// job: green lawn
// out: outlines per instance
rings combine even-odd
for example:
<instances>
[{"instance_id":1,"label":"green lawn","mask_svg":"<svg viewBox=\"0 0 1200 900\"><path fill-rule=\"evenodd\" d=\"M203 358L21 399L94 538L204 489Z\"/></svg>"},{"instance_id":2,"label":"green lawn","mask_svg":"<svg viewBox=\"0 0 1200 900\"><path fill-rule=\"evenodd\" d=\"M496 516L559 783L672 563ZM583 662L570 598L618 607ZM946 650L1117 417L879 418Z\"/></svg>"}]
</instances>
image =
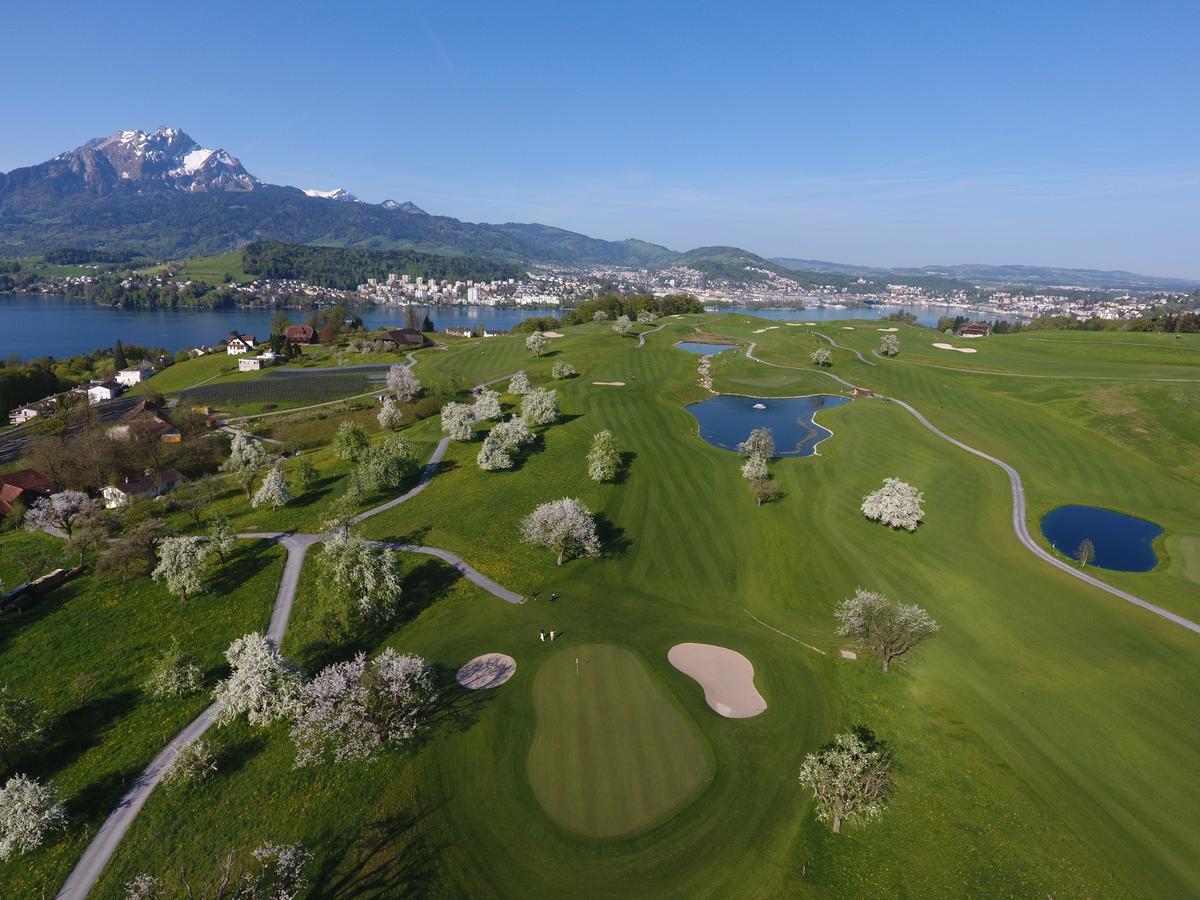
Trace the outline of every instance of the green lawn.
<instances>
[{"instance_id":1,"label":"green lawn","mask_svg":"<svg viewBox=\"0 0 1200 900\"><path fill-rule=\"evenodd\" d=\"M317 572L310 558L284 651L307 669L387 645L426 656L446 687L445 700L423 738L375 765L296 771L286 731L221 730L222 773L195 791L152 795L94 894L113 898L137 871L209 870L231 847L300 839L314 851L315 896L562 896L586 886L592 896L1189 896L1200 893L1200 751L1195 732L1200 646L1195 635L1056 570L1023 549L1012 532L1009 484L1001 469L936 438L896 403L863 398L821 414L832 434L817 456L771 463L785 496L758 509L746 489L736 456L702 442L685 404L707 396L696 384L697 358L671 346L695 328L758 342L757 356L795 369L763 367L730 350L712 364L718 390L767 396L845 390L809 364L815 329L784 327L757 334L764 320L733 314L672 320L640 349L599 322L571 328L538 360L516 335L421 353L418 375L437 390L528 369L535 383L557 387L564 415L515 471L488 473L474 465L479 443L452 444L438 477L415 499L363 523L364 534L449 548L529 601L515 607L484 593L438 562L407 556L406 609L397 623L343 644L319 632L311 600ZM1061 334L990 336L971 357L926 348L936 333L901 325L901 358L860 363L846 350L834 350L833 374L912 403L945 431L1018 467L1029 495L1031 529L1045 510L1066 502L1103 505L1151 518L1166 527L1158 567L1147 573L1092 573L1192 618L1200 616L1194 557L1200 474L1191 370L1159 336ZM621 836L596 839L561 826L539 800L529 754L550 736L538 715L553 707L564 747L579 714L602 705L571 701L558 668L602 644L636 660L644 678L624 690L632 720L641 704L674 711L712 768L707 784L674 793L681 805ZM879 821L834 835L818 823L796 776L804 754L856 723L871 727L895 754L895 793ZM859 586L926 607L943 629L905 665L884 676L873 659L843 660L832 610ZM750 720L714 716L696 686L667 663L666 650L683 640L730 646L750 659L769 710ZM557 568L551 553L519 542L519 520L541 501L577 496L597 513L605 553ZM925 491L926 521L915 534L893 532L860 516L858 502L891 475ZM644 806L611 771L663 751L589 724L612 758L588 788L614 812ZM470 657L495 650L519 663L513 679L496 690L470 693L453 688L452 672ZM597 485L586 478L584 455L595 431L609 428L626 457L617 483ZM815 328L865 352L878 345L878 322ZM1099 387L1140 408L1149 437L1130 434ZM577 366L581 377L551 383L549 369L560 358ZM413 425L413 433L436 440L437 420ZM553 645L537 641L542 627L563 632Z\"/></svg>"},{"instance_id":2,"label":"green lawn","mask_svg":"<svg viewBox=\"0 0 1200 900\"><path fill-rule=\"evenodd\" d=\"M631 651L611 644L592 644L562 650L548 658L539 670L532 690L537 723L528 759L528 777L535 796L549 817L568 830L589 837L613 837L642 829L676 809L702 786L713 765L700 734L685 712L681 712Z\"/></svg>"}]
</instances>

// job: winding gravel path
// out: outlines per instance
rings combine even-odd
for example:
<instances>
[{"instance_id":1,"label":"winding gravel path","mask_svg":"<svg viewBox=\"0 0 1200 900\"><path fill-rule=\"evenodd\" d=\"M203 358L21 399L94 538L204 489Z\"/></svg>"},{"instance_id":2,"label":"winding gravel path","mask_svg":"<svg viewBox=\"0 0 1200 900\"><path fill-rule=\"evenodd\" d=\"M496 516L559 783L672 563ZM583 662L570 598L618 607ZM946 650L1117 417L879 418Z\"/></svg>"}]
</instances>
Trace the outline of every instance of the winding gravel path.
<instances>
[{"instance_id":1,"label":"winding gravel path","mask_svg":"<svg viewBox=\"0 0 1200 900\"><path fill-rule=\"evenodd\" d=\"M640 348L645 345L645 339L646 335L662 330L666 326L665 322L654 328L650 329L644 332L639 333L637 347Z\"/></svg>"},{"instance_id":2,"label":"winding gravel path","mask_svg":"<svg viewBox=\"0 0 1200 900\"><path fill-rule=\"evenodd\" d=\"M133 782L92 840L56 896L76 900L87 896L150 795L161 780L165 769L178 752L201 737L213 723L215 704L212 704L170 741ZM326 539L327 535L272 532L239 533L238 538L275 540L286 549L287 557L266 635L278 645L282 644L291 615L306 555L312 545ZM377 543L400 551L432 555L448 563L470 581L508 603L519 604L525 599L474 569L455 553L440 548L385 542ZM356 516L353 521L358 522L410 499L425 488L435 473L449 443L449 437L439 442L416 485L403 495Z\"/></svg>"},{"instance_id":3,"label":"winding gravel path","mask_svg":"<svg viewBox=\"0 0 1200 900\"><path fill-rule=\"evenodd\" d=\"M934 425L921 413L907 402L894 398L882 397L907 411L936 436L967 452L993 463L1003 469L1009 479L1013 505L1012 522L1017 538L1030 552L1064 572L1088 584L1194 632L1200 634L1200 624L1109 584L1061 560L1041 547L1030 535L1027 522L1027 503L1020 475L1014 467L1002 460L970 446L950 436ZM779 368L818 372L850 388L857 387L833 373L817 368L811 369L768 362L754 356L755 343L751 342L747 349L747 357L762 364Z\"/></svg>"},{"instance_id":4,"label":"winding gravel path","mask_svg":"<svg viewBox=\"0 0 1200 900\"><path fill-rule=\"evenodd\" d=\"M841 346L834 339L823 333L813 331L814 334L828 342L833 348L845 350L854 354L859 361L869 366L875 367L877 364L866 359L861 352L852 348Z\"/></svg>"}]
</instances>

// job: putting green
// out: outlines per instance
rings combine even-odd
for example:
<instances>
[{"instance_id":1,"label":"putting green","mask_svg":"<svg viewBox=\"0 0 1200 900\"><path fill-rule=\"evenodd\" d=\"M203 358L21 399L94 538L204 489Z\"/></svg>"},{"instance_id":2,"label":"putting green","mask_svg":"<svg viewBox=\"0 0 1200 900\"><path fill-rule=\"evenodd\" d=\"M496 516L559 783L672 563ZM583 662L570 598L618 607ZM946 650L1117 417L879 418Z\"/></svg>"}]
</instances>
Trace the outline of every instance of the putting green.
<instances>
[{"instance_id":1,"label":"putting green","mask_svg":"<svg viewBox=\"0 0 1200 900\"><path fill-rule=\"evenodd\" d=\"M1177 550L1181 557L1183 577L1194 583L1200 584L1200 536L1189 535L1179 537L1177 543Z\"/></svg>"},{"instance_id":2,"label":"putting green","mask_svg":"<svg viewBox=\"0 0 1200 900\"><path fill-rule=\"evenodd\" d=\"M528 773L533 792L546 813L564 829L591 837L614 837L648 826L677 808L708 782L712 769L711 754L694 723L666 696L639 658L630 651L611 645L587 645L560 651L542 665L532 687L537 718L535 735L528 757Z\"/></svg>"}]
</instances>

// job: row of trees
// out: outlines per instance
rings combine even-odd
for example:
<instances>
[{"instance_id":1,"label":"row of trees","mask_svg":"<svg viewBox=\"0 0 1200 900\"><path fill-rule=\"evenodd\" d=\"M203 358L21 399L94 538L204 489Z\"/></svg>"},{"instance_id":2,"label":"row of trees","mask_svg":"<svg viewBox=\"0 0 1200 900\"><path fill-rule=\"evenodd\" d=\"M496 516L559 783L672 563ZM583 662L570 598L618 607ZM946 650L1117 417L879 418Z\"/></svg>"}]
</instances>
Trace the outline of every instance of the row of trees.
<instances>
[{"instance_id":1,"label":"row of trees","mask_svg":"<svg viewBox=\"0 0 1200 900\"><path fill-rule=\"evenodd\" d=\"M703 304L695 297L688 295L666 295L661 297L645 294L621 296L611 294L588 300L563 315L560 320L565 327L593 321L597 312L603 312L608 320L616 320L623 315L635 320L643 310L648 310L659 316L700 313L704 312Z\"/></svg>"}]
</instances>

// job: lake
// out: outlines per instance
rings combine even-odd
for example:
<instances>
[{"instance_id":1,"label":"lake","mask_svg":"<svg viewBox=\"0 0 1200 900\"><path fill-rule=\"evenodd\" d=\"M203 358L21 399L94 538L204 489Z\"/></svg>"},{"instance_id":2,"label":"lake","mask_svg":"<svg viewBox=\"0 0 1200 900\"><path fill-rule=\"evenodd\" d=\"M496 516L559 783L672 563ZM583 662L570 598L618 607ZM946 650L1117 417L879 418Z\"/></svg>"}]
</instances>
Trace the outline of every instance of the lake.
<instances>
[{"instance_id":1,"label":"lake","mask_svg":"<svg viewBox=\"0 0 1200 900\"><path fill-rule=\"evenodd\" d=\"M736 452L736 445L746 440L753 429L764 427L771 429L779 456L808 456L814 453L818 444L833 433L815 422L815 415L820 411L849 403L851 399L832 395L820 395L786 398L765 398L734 395L719 395L685 407L698 420L700 437L712 445Z\"/></svg>"},{"instance_id":2,"label":"lake","mask_svg":"<svg viewBox=\"0 0 1200 900\"><path fill-rule=\"evenodd\" d=\"M216 344L234 330L264 338L269 334L272 309L170 309L132 310L114 309L64 297L4 293L0 295L0 360L14 354L25 360L41 356L66 357L113 345L118 338L125 344L165 348L171 351L200 344ZM419 315L429 314L436 327L485 325L499 330L508 329L529 317L555 314L554 310L451 306L418 309ZM356 310L369 328L405 326L405 308L369 305ZM287 313L294 322L303 323L311 312L306 309L287 309Z\"/></svg>"},{"instance_id":3,"label":"lake","mask_svg":"<svg viewBox=\"0 0 1200 900\"><path fill-rule=\"evenodd\" d=\"M697 342L687 341L679 341L674 345L678 348L690 353L697 355L715 355L738 346L737 344Z\"/></svg>"},{"instance_id":4,"label":"lake","mask_svg":"<svg viewBox=\"0 0 1200 900\"><path fill-rule=\"evenodd\" d=\"M1049 542L1065 556L1075 559L1081 543L1086 539L1092 541L1095 555L1090 565L1113 570L1138 572L1153 569L1157 563L1157 556L1153 548L1153 541L1165 530L1155 523L1101 508L1081 505L1065 505L1051 510L1041 519L1041 530Z\"/></svg>"}]
</instances>

